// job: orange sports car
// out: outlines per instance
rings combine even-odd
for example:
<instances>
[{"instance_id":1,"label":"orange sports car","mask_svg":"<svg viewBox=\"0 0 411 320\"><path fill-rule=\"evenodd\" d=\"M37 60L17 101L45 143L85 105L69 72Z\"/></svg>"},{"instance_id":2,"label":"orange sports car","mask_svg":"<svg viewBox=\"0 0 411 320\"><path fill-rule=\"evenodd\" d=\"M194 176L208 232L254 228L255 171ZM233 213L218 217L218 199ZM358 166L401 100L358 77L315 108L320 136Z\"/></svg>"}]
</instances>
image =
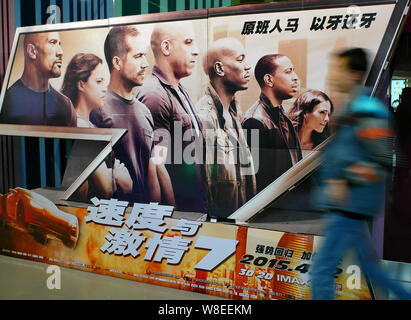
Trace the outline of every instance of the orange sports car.
<instances>
[{"instance_id":1,"label":"orange sports car","mask_svg":"<svg viewBox=\"0 0 411 320\"><path fill-rule=\"evenodd\" d=\"M29 233L33 236L35 240L45 245L48 238L56 238L61 240L67 247L74 248L77 243L79 235L79 225L77 217L71 214L65 212L57 208L55 204L46 198L32 191L18 187L14 189L10 189L8 194L0 195L0 219L15 228Z\"/></svg>"}]
</instances>

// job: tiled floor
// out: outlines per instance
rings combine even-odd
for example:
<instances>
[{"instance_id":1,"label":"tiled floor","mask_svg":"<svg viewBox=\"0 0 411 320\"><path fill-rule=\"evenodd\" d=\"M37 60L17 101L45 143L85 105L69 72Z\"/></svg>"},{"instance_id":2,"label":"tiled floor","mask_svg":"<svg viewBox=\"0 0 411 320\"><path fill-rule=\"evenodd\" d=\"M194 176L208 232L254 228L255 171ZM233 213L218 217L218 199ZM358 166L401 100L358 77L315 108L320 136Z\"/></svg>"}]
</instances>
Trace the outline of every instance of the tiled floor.
<instances>
[{"instance_id":1,"label":"tiled floor","mask_svg":"<svg viewBox=\"0 0 411 320\"><path fill-rule=\"evenodd\" d=\"M128 299L139 300L217 300L222 298L204 294L175 289L102 275L61 267L61 288L50 290L47 286L47 279L51 276L47 272L48 264L26 260L0 255L0 300L13 299L24 300L29 299L50 300L73 299L79 300L87 299L130 300Z\"/></svg>"},{"instance_id":2,"label":"tiled floor","mask_svg":"<svg viewBox=\"0 0 411 320\"><path fill-rule=\"evenodd\" d=\"M390 273L391 278L396 280L400 282L407 289L411 292L411 264L409 263L402 263L387 261L382 261L382 265L386 271ZM390 300L394 298L393 295L389 293L388 295L388 299Z\"/></svg>"},{"instance_id":3,"label":"tiled floor","mask_svg":"<svg viewBox=\"0 0 411 320\"><path fill-rule=\"evenodd\" d=\"M118 299L127 300L131 299L146 300L222 300L222 298L198 293L175 289L122 279L71 269L61 267L61 289L50 290L47 286L47 278L51 275L47 273L47 264L0 255L0 300L16 299L23 300L30 299L51 300L74 299L105 299L114 300ZM383 266L389 271L393 278L405 285L411 291L411 264L395 263L387 261L383 261ZM388 295L388 299L392 299L393 295ZM378 297L384 297L384 294Z\"/></svg>"}]
</instances>

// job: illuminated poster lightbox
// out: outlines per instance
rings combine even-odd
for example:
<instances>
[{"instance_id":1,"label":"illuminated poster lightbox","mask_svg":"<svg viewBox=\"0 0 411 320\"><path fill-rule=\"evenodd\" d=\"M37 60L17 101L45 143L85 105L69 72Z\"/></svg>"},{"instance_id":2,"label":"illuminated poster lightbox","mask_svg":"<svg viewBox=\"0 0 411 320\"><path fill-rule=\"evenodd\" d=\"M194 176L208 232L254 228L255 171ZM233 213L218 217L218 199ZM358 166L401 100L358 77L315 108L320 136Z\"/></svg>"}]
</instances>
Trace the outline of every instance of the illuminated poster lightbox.
<instances>
[{"instance_id":1,"label":"illuminated poster lightbox","mask_svg":"<svg viewBox=\"0 0 411 320\"><path fill-rule=\"evenodd\" d=\"M81 175L75 177L62 198L89 203L87 208L58 206L32 190L16 188L0 196L0 219L10 226L1 230L0 250L2 254L175 288L235 299L310 299L310 266L321 241L321 236L276 231L231 224L205 222L192 213L206 213L213 218L229 218L241 222L247 221L313 171L321 162L321 150L333 133L329 130L334 108L342 98L327 87L328 63L333 52L351 47L362 47L367 50L372 62L366 82L375 92L406 11L407 0L393 1L328 1L290 2L116 18L104 20L32 27L18 28L0 99L0 134L78 139L72 148L86 157L96 151L97 142L85 143L100 140L107 145ZM372 290L362 276L358 287L352 285L353 256L346 256L336 271L336 299L372 299ZM308 129L300 120L304 113L304 101L315 101L323 116ZM76 167L76 160L70 159L68 167Z\"/></svg>"}]
</instances>

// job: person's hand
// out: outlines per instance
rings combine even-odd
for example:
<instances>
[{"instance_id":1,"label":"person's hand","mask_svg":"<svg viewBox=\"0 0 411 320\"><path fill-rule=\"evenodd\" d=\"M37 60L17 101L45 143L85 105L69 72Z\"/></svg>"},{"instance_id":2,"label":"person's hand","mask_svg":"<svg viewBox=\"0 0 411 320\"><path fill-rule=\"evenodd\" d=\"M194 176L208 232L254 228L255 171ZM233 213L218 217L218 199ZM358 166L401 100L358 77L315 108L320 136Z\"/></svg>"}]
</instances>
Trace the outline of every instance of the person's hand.
<instances>
[{"instance_id":1,"label":"person's hand","mask_svg":"<svg viewBox=\"0 0 411 320\"><path fill-rule=\"evenodd\" d=\"M124 192L122 193L128 194L132 192L133 183L130 175L128 170L125 166L124 163L119 163L121 162L117 159L116 158L114 164L113 169L113 173L116 185Z\"/></svg>"},{"instance_id":2,"label":"person's hand","mask_svg":"<svg viewBox=\"0 0 411 320\"><path fill-rule=\"evenodd\" d=\"M350 196L350 192L346 180L333 180L331 179L326 181L327 185L326 186L325 193L328 198L329 203L333 204L334 205L344 205L348 200Z\"/></svg>"}]
</instances>

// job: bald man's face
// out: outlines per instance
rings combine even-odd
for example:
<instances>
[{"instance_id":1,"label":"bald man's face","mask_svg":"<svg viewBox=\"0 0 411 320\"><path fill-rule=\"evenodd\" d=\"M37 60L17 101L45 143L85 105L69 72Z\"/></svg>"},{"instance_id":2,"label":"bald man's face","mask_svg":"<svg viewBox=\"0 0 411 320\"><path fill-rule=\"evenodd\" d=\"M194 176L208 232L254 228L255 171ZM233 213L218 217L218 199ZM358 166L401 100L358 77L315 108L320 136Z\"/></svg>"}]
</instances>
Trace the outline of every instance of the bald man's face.
<instances>
[{"instance_id":1,"label":"bald man's face","mask_svg":"<svg viewBox=\"0 0 411 320\"><path fill-rule=\"evenodd\" d=\"M231 87L234 91L247 90L250 79L250 67L246 61L245 51L243 47L240 43L236 43L222 51L223 55L219 59L222 64L224 75L224 82L227 87Z\"/></svg>"},{"instance_id":2,"label":"bald man's face","mask_svg":"<svg viewBox=\"0 0 411 320\"><path fill-rule=\"evenodd\" d=\"M63 51L61 47L61 42L60 38L59 33L55 32L48 33L43 33L36 35L30 43L35 46L34 51L34 61L37 68L39 72L49 78L58 78L61 74L61 69L62 63Z\"/></svg>"},{"instance_id":3,"label":"bald man's face","mask_svg":"<svg viewBox=\"0 0 411 320\"><path fill-rule=\"evenodd\" d=\"M170 63L176 77L176 78L180 79L188 76L192 74L194 68L199 54L199 50L194 38L194 32L192 28L176 29L171 40Z\"/></svg>"}]
</instances>

